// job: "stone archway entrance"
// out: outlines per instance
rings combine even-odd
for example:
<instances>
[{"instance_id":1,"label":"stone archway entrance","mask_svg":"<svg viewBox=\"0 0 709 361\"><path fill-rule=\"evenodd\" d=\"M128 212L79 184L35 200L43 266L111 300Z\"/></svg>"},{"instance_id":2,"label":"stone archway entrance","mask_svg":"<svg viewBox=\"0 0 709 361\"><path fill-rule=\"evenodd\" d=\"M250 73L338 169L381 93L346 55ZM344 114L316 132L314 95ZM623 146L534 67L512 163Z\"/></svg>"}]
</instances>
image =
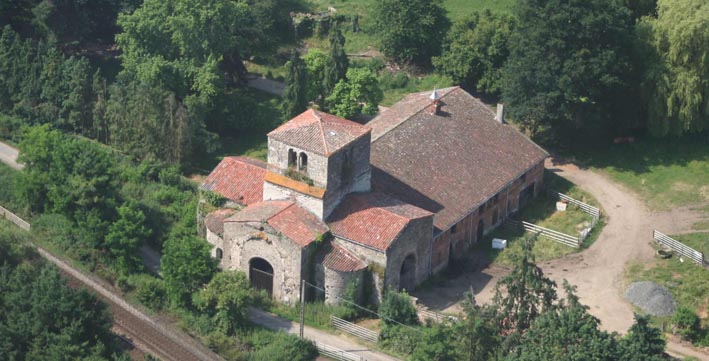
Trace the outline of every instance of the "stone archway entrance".
<instances>
[{"instance_id":1,"label":"stone archway entrance","mask_svg":"<svg viewBox=\"0 0 709 361\"><path fill-rule=\"evenodd\" d=\"M273 296L273 277L274 271L269 262L261 258L256 257L251 259L249 262L249 278L253 287L257 290L265 290L269 295Z\"/></svg>"},{"instance_id":2,"label":"stone archway entrance","mask_svg":"<svg viewBox=\"0 0 709 361\"><path fill-rule=\"evenodd\" d=\"M410 292L414 290L415 286L416 263L414 255L410 254L405 258L400 271L400 279L399 286L400 290L404 289Z\"/></svg>"}]
</instances>

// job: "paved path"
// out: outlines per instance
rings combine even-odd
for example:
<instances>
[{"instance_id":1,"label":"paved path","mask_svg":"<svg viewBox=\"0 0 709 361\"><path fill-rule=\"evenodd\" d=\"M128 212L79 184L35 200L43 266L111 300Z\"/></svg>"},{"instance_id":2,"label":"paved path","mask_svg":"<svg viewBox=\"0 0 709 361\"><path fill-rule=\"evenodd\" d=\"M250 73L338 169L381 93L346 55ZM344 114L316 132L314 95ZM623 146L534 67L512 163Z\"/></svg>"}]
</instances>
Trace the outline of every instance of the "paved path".
<instances>
[{"instance_id":1,"label":"paved path","mask_svg":"<svg viewBox=\"0 0 709 361\"><path fill-rule=\"evenodd\" d=\"M9 166L15 169L19 170L23 169L24 166L16 162L19 152L17 149L5 143L0 142L0 161L4 162Z\"/></svg>"},{"instance_id":2,"label":"paved path","mask_svg":"<svg viewBox=\"0 0 709 361\"><path fill-rule=\"evenodd\" d=\"M314 341L322 343L357 355L368 361L394 361L398 359L392 357L381 353L370 350L366 347L354 342L340 336L331 334L305 325L304 332L304 337ZM286 320L258 309L252 308L250 312L250 317L253 322L274 330L281 330L293 334L299 334L300 324L292 321Z\"/></svg>"},{"instance_id":3,"label":"paved path","mask_svg":"<svg viewBox=\"0 0 709 361\"><path fill-rule=\"evenodd\" d=\"M283 96L285 85L284 83L276 80L267 79L250 73L247 77L247 85L250 87L279 96Z\"/></svg>"}]
</instances>

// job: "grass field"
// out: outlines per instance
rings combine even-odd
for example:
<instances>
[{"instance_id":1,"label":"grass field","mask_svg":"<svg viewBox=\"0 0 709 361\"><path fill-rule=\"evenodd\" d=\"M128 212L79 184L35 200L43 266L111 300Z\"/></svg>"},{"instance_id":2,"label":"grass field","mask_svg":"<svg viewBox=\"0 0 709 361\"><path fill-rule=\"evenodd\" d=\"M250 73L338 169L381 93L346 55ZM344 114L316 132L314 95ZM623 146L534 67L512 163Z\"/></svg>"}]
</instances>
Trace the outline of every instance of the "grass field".
<instances>
[{"instance_id":1,"label":"grass field","mask_svg":"<svg viewBox=\"0 0 709 361\"><path fill-rule=\"evenodd\" d=\"M699 316L705 320L709 319L708 315L709 309L709 269L697 265L689 261L680 262L678 257L674 256L668 259L658 259L649 264L634 263L628 269L626 275L629 282L642 281L653 281L668 288L679 305L688 307L696 311ZM709 233L696 233L674 236L672 237L695 249L709 255Z\"/></svg>"},{"instance_id":2,"label":"grass field","mask_svg":"<svg viewBox=\"0 0 709 361\"><path fill-rule=\"evenodd\" d=\"M568 234L572 236L578 236L583 224L587 226L592 220L591 216L570 204L565 212L556 212L556 200L544 194L541 194L522 210L517 218L540 226ZM493 262L503 264L510 264L512 254L522 252L521 242L533 234L517 228L504 226L497 229L486 236L482 246L488 250L489 256ZM558 191L589 204L597 206L598 202L588 194L568 181L553 173L548 172L544 175L547 189ZM561 256L579 251L579 249L568 246L541 236L537 240L533 249L533 253L537 261L542 261L561 257ZM586 239L581 248L586 248L594 242L605 223L601 219ZM494 237L508 240L508 248L500 251L491 249L491 241Z\"/></svg>"},{"instance_id":3,"label":"grass field","mask_svg":"<svg viewBox=\"0 0 709 361\"><path fill-rule=\"evenodd\" d=\"M654 209L667 209L679 206L709 202L709 139L705 137L687 137L679 139L664 139L642 138L632 144L598 144L592 147L588 146L574 152L575 157L582 165L605 172L614 179L636 192Z\"/></svg>"}]
</instances>

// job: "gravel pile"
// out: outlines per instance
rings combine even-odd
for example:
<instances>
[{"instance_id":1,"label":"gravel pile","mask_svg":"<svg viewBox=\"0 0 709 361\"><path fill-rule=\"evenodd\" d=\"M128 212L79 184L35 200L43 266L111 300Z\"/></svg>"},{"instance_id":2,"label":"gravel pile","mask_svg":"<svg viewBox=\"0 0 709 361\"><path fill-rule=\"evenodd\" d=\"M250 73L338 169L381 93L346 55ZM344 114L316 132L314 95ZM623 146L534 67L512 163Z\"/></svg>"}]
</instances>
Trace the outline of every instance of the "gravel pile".
<instances>
[{"instance_id":1,"label":"gravel pile","mask_svg":"<svg viewBox=\"0 0 709 361\"><path fill-rule=\"evenodd\" d=\"M676 303L668 289L653 282L646 281L631 283L626 290L625 297L632 303L650 315L659 316L668 316L674 314L676 307Z\"/></svg>"}]
</instances>

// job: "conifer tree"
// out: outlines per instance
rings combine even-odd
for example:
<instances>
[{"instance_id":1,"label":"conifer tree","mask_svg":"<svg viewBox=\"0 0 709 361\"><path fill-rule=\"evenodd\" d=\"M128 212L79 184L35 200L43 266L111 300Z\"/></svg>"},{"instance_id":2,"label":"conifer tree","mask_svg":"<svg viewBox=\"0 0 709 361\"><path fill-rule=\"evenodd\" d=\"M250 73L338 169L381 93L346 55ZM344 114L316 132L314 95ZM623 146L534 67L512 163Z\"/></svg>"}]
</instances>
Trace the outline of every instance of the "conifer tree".
<instances>
[{"instance_id":1,"label":"conifer tree","mask_svg":"<svg viewBox=\"0 0 709 361\"><path fill-rule=\"evenodd\" d=\"M283 116L289 119L299 114L307 108L307 82L305 65L298 52L294 50L290 60L287 65L288 70L285 81L285 87L283 103Z\"/></svg>"},{"instance_id":2,"label":"conifer tree","mask_svg":"<svg viewBox=\"0 0 709 361\"><path fill-rule=\"evenodd\" d=\"M345 52L345 39L341 32L338 28L334 28L330 33L329 39L330 45L330 55L326 62L324 72L323 87L325 92L324 97L326 97L330 95L339 81L345 79L349 65L349 61Z\"/></svg>"}]
</instances>

